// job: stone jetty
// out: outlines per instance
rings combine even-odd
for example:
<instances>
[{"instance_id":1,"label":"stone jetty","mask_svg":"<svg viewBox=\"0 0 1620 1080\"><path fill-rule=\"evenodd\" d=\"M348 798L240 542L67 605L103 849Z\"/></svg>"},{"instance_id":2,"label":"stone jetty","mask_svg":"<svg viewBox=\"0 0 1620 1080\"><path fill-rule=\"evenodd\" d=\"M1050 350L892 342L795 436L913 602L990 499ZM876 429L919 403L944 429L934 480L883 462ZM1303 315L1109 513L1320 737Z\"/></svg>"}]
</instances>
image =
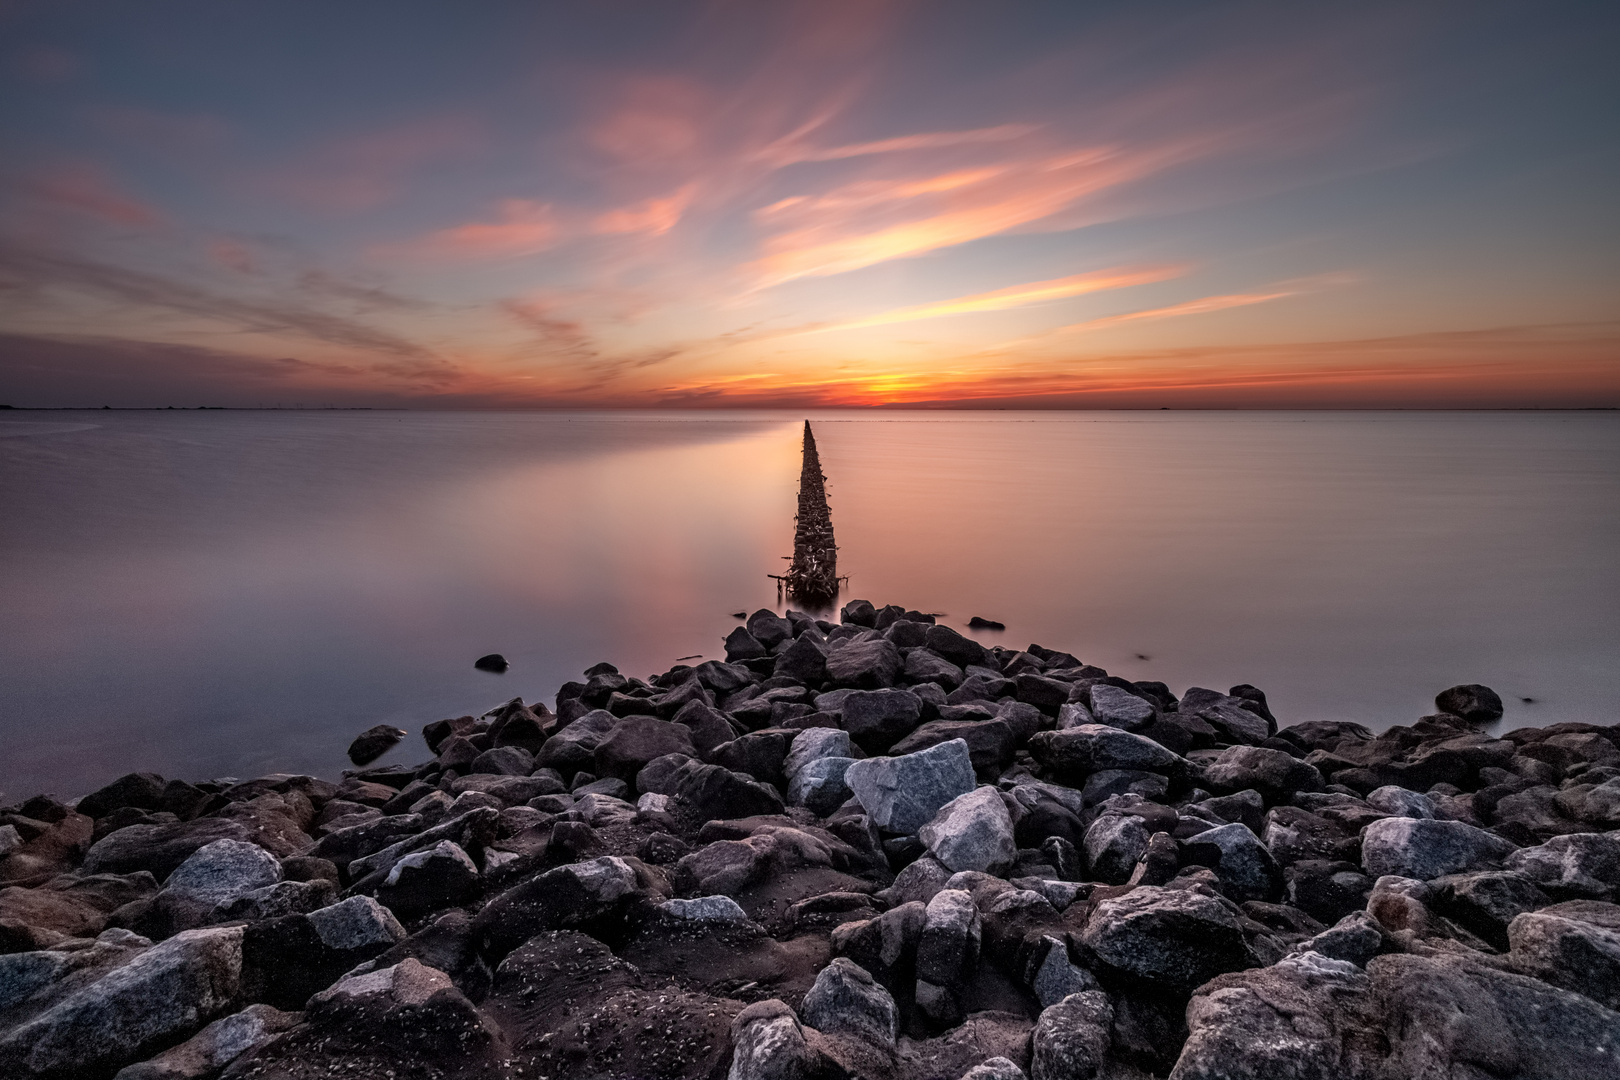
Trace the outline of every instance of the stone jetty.
<instances>
[{"instance_id":1,"label":"stone jetty","mask_svg":"<svg viewBox=\"0 0 1620 1080\"><path fill-rule=\"evenodd\" d=\"M640 679L598 663L543 704L520 701L426 725L422 763L355 769L334 780L298 775L190 782L136 772L72 801L43 795L0 809L0 1076L22 1080L309 1078L869 1080L1405 1080L1614 1080L1620 1067L1620 726L1573 724L1500 731L1501 701L1482 685L1443 690L1434 713L1376 734L1355 723L1277 719L1262 691L1245 683L1222 690L1123 679L1062 650L991 648L919 612L852 601L834 621L761 609L727 639L727 657Z\"/></svg>"},{"instance_id":2,"label":"stone jetty","mask_svg":"<svg viewBox=\"0 0 1620 1080\"><path fill-rule=\"evenodd\" d=\"M798 498L794 550L787 575L775 575L785 588L788 598L818 609L832 604L837 597L841 580L837 573L837 549L825 486L825 479L811 426L808 420L804 424L801 477Z\"/></svg>"}]
</instances>

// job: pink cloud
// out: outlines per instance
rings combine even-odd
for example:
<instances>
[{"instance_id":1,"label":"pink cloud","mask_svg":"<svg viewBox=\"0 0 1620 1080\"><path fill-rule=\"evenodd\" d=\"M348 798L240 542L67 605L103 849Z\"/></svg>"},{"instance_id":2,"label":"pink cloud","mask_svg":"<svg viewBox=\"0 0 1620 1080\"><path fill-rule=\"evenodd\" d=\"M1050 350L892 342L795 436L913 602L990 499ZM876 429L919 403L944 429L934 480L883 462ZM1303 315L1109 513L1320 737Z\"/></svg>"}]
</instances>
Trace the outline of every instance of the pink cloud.
<instances>
[{"instance_id":1,"label":"pink cloud","mask_svg":"<svg viewBox=\"0 0 1620 1080\"><path fill-rule=\"evenodd\" d=\"M506 258L536 254L553 246L559 238L559 229L551 205L523 199L506 199L499 204L498 220L471 222L435 231L422 239L398 249L424 257L454 259Z\"/></svg>"},{"instance_id":2,"label":"pink cloud","mask_svg":"<svg viewBox=\"0 0 1620 1080\"><path fill-rule=\"evenodd\" d=\"M30 195L54 208L93 218L108 224L132 227L153 226L165 220L159 211L121 191L102 168L92 163L79 162L38 173L28 179L24 186Z\"/></svg>"}]
</instances>

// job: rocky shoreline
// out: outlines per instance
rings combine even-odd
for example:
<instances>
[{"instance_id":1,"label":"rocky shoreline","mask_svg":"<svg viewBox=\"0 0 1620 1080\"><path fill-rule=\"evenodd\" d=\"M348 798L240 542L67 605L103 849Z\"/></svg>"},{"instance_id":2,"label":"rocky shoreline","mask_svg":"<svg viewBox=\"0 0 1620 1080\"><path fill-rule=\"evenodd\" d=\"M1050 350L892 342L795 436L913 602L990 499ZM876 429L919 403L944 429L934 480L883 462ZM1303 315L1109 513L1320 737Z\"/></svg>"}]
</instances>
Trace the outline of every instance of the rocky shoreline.
<instances>
[{"instance_id":1,"label":"rocky shoreline","mask_svg":"<svg viewBox=\"0 0 1620 1080\"><path fill-rule=\"evenodd\" d=\"M1613 1080L1620 1068L1620 727L1573 724L1486 734L1502 705L1484 686L1442 692L1435 714L1376 735L1352 722L1277 723L1260 689L1186 690L1120 679L1061 651L990 649L918 612L854 601L833 621L760 610L726 640L727 657L636 680L600 663L545 705L522 702L426 726L426 763L353 770L337 782L295 775L194 783L133 773L71 803L42 795L0 810L0 1076L59 1080L312 1077L984 1080L1494 1077ZM375 728L357 754L373 756L398 736Z\"/></svg>"}]
</instances>

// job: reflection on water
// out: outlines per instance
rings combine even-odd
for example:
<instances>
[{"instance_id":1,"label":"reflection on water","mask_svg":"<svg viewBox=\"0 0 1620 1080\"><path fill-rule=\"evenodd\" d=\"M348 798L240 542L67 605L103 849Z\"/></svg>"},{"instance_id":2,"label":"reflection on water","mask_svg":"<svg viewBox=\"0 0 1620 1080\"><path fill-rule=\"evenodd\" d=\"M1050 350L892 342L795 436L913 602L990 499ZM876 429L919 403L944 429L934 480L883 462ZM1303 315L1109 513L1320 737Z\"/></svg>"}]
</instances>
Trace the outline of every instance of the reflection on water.
<instances>
[{"instance_id":1,"label":"reflection on water","mask_svg":"<svg viewBox=\"0 0 1620 1080\"><path fill-rule=\"evenodd\" d=\"M688 654L718 654L733 611L771 605L792 532L801 414L110 413L0 421L0 642L0 788L16 796L47 788L73 795L133 767L192 777L289 769L335 774L351 735L379 721L412 728L519 694L540 699L600 658L645 676ZM813 414L852 594L938 612L960 627L977 614L1008 624L984 642L1061 647L1128 677L1220 688L1248 681L1265 688L1282 722L1335 717L1381 726L1415 719L1444 685L1481 680L1503 692L1512 725L1574 719L1613 723L1619 635L1620 422L1606 414L862 413ZM472 659L498 650L514 663L505 677L473 671ZM389 759L422 757L413 739Z\"/></svg>"}]
</instances>

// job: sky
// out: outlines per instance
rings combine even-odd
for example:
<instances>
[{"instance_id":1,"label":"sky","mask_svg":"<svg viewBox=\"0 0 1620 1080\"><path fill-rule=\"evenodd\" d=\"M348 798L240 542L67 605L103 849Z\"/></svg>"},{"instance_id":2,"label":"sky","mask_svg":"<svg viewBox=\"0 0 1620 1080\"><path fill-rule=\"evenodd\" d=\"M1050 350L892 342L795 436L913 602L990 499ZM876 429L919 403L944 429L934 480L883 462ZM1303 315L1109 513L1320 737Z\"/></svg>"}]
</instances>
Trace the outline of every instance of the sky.
<instances>
[{"instance_id":1,"label":"sky","mask_svg":"<svg viewBox=\"0 0 1620 1080\"><path fill-rule=\"evenodd\" d=\"M672 2L512 3L0 0L0 403L17 406L756 407L894 405L1016 408L1615 407L1620 396L1620 5L1599 2L1239 3Z\"/></svg>"}]
</instances>

